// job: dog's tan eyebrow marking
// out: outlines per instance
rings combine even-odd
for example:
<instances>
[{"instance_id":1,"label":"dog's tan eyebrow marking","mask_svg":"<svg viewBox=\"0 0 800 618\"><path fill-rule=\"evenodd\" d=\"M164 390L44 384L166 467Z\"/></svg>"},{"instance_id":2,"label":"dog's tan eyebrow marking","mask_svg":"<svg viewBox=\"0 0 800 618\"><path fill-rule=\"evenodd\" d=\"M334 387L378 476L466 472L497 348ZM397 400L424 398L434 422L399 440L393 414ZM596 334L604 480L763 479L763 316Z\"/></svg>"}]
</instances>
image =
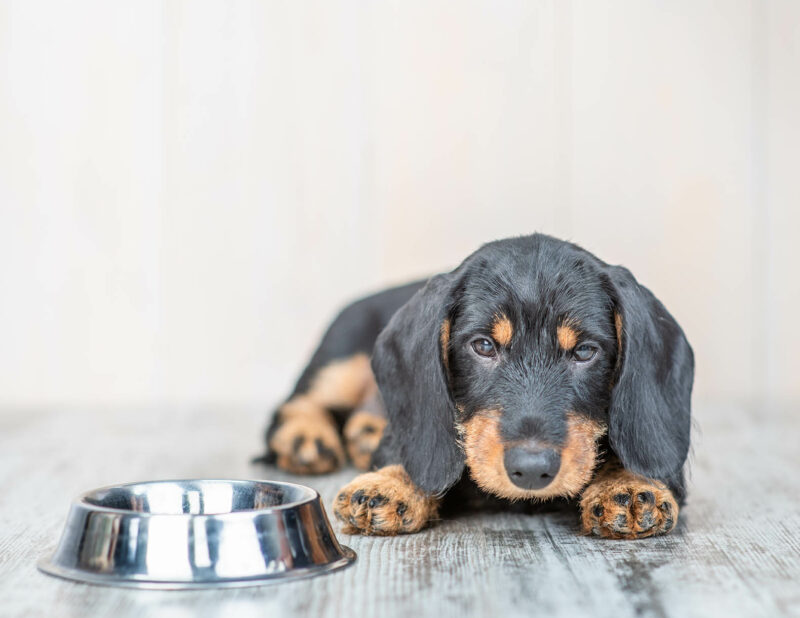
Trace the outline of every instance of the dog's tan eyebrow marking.
<instances>
[{"instance_id":1,"label":"dog's tan eyebrow marking","mask_svg":"<svg viewBox=\"0 0 800 618\"><path fill-rule=\"evenodd\" d=\"M578 325L577 321L569 319L563 322L557 329L557 338L560 346L566 350L571 350L577 343L579 333L576 328Z\"/></svg>"},{"instance_id":2,"label":"dog's tan eyebrow marking","mask_svg":"<svg viewBox=\"0 0 800 618\"><path fill-rule=\"evenodd\" d=\"M505 346L510 343L513 335L513 326L509 318L504 315L496 315L492 327L491 334L495 341L501 345Z\"/></svg>"}]
</instances>

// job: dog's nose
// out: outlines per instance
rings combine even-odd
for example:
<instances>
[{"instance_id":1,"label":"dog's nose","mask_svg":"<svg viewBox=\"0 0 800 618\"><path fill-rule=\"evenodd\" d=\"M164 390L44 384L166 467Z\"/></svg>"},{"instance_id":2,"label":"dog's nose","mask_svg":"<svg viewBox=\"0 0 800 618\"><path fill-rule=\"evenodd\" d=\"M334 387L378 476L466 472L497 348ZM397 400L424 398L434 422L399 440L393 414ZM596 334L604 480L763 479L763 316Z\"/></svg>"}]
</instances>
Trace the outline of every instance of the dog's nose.
<instances>
[{"instance_id":1,"label":"dog's nose","mask_svg":"<svg viewBox=\"0 0 800 618\"><path fill-rule=\"evenodd\" d=\"M504 458L504 464L510 480L517 486L524 489L533 490L542 489L551 483L559 471L561 460L560 455L556 450L539 448L535 449L519 446L507 449Z\"/></svg>"}]
</instances>

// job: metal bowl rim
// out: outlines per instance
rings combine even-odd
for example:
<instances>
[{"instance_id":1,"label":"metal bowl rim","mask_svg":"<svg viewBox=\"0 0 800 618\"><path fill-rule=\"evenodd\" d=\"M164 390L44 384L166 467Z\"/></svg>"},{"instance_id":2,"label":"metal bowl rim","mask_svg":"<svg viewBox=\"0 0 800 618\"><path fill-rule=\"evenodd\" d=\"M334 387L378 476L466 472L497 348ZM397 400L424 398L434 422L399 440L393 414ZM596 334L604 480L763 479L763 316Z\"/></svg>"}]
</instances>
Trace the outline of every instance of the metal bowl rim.
<instances>
[{"instance_id":1,"label":"metal bowl rim","mask_svg":"<svg viewBox=\"0 0 800 618\"><path fill-rule=\"evenodd\" d=\"M73 506L91 511L120 514L138 518L162 517L169 518L204 518L237 517L252 517L259 514L266 514L293 509L321 499L319 493L311 487L291 482L260 479L204 478L183 478L181 479L164 479L129 482L99 487L79 494L72 502ZM102 491L124 488L139 485L146 485L176 483L196 483L198 482L219 482L274 485L295 488L309 494L308 498L284 504L256 509L251 509L218 513L156 513L102 506L90 502L86 499Z\"/></svg>"}]
</instances>

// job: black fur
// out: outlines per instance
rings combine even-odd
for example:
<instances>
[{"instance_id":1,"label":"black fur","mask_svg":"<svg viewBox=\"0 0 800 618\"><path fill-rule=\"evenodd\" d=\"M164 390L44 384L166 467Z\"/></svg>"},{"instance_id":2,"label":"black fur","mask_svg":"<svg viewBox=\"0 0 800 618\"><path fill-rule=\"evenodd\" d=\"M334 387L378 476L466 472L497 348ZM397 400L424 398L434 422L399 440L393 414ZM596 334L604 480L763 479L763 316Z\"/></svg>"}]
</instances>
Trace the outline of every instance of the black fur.
<instances>
[{"instance_id":1,"label":"black fur","mask_svg":"<svg viewBox=\"0 0 800 618\"><path fill-rule=\"evenodd\" d=\"M458 269L453 273L434 277L395 314L376 342L372 363L373 370L389 416L389 426L373 459L378 466L399 460L417 486L430 493L442 492L458 480L464 467L464 457L458 444L455 426L455 404L451 395L440 343L442 324L451 317L460 296Z\"/></svg>"},{"instance_id":2,"label":"black fur","mask_svg":"<svg viewBox=\"0 0 800 618\"><path fill-rule=\"evenodd\" d=\"M627 269L617 266L606 266L605 271L609 279L610 292L615 308L622 316L622 341L621 360L614 381L609 412L609 434L610 446L627 469L651 478L662 480L672 488L679 502L684 498L683 466L688 454L690 439L690 404L694 367L693 353L681 329L660 301L646 288L638 283Z\"/></svg>"},{"instance_id":3,"label":"black fur","mask_svg":"<svg viewBox=\"0 0 800 618\"><path fill-rule=\"evenodd\" d=\"M541 234L490 242L471 255L455 271L432 278L427 284L415 283L364 299L346 309L330 328L294 391L303 392L314 373L331 360L373 350L372 365L390 422L372 462L378 466L401 462L416 485L430 493L443 493L461 478L465 463L454 426L482 410L501 409L500 431L504 440L537 439L555 446L564 443L568 412L574 411L609 424L608 445L627 469L666 482L680 500L684 493L682 469L687 456L693 365L692 352L680 328L660 302L625 269L608 265L579 247ZM514 333L510 346L498 346L496 359L489 360L476 354L471 345L479 337L491 338L491 323L501 314L513 323ZM580 363L557 343L557 327L570 319L576 326L580 342L588 342L598 350L591 361ZM450 320L450 336L446 351L440 345L443 321ZM614 314L621 316L622 335L619 347Z\"/></svg>"}]
</instances>

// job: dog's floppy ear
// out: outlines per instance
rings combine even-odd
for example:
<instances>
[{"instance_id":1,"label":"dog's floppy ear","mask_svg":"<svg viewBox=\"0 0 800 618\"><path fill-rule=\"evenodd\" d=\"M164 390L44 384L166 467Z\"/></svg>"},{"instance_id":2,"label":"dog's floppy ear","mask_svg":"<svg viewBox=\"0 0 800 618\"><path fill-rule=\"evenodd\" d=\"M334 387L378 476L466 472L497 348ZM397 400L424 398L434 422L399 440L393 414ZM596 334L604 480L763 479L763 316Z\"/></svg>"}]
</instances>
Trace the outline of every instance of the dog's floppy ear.
<instances>
[{"instance_id":1,"label":"dog's floppy ear","mask_svg":"<svg viewBox=\"0 0 800 618\"><path fill-rule=\"evenodd\" d=\"M391 451L393 457L403 464L412 481L423 491L433 494L443 492L458 480L465 465L455 426L455 407L448 385L446 350L449 337L450 315L455 303L455 273L435 276L395 314L377 339L373 354L372 367L387 410L389 422L382 446Z\"/></svg>"},{"instance_id":2,"label":"dog's floppy ear","mask_svg":"<svg viewBox=\"0 0 800 618\"><path fill-rule=\"evenodd\" d=\"M626 268L614 266L606 269L611 282L618 342L618 355L609 411L609 437L611 446L625 467L638 474L681 485L683 465L687 457L690 437L690 402L694 368L693 353L680 327L662 304L648 289L640 285Z\"/></svg>"}]
</instances>

